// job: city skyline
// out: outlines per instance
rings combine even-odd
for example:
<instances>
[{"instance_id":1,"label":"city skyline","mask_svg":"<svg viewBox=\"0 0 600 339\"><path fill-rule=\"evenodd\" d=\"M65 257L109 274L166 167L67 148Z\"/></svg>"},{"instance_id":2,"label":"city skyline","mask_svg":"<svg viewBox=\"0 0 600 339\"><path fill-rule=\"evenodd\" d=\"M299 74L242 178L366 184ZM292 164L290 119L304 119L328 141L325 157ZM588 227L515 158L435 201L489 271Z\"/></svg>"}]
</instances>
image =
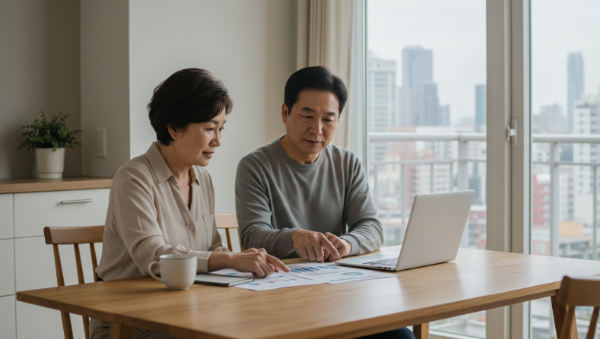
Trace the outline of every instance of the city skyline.
<instances>
[{"instance_id":1,"label":"city skyline","mask_svg":"<svg viewBox=\"0 0 600 339\"><path fill-rule=\"evenodd\" d=\"M389 89L393 81L388 81L387 94L377 96L376 85L367 81L367 102L397 97L394 117L370 116L376 111L368 109L369 121L402 121L408 112L409 124L388 124L387 132L414 133L407 141L372 142L371 149L378 148L377 159L385 161L369 169L370 181L387 245L396 245L402 243L413 200L416 195L454 190L474 189L476 193L460 247L485 249L487 240L487 170L489 165L486 140L482 134L474 134L471 142L456 138L449 142L431 138L437 133L485 133L487 90L486 0L461 0L457 1L433 0L414 2L395 0L370 0L367 4L367 44L371 60L394 64L396 92ZM533 134L600 134L600 46L593 37L600 31L600 23L597 19L600 3L596 0L531 0L530 100L532 129ZM531 195L530 254L592 259L597 249L594 228L594 165L600 162L600 144L593 142L563 143L536 142L531 144ZM418 100L404 86L415 92L414 80L418 78L431 99L422 102L435 103L439 113L443 107L451 108L451 124L446 126L428 122L423 127L419 119L428 120L426 112L413 110L412 100ZM431 323L431 329L485 337L486 312ZM531 336L535 339L548 339L553 330L550 302L547 298L531 302ZM406 50L412 48L420 61L407 62ZM556 160L575 164L553 167ZM589 313L578 311L577 318L589 318ZM559 159L554 157L556 146L559 151ZM386 129L380 124L375 128L379 131Z\"/></svg>"},{"instance_id":2,"label":"city skyline","mask_svg":"<svg viewBox=\"0 0 600 339\"><path fill-rule=\"evenodd\" d=\"M451 125L458 125L463 118L475 118L475 85L486 84L486 38L485 1L467 0L456 2L449 2L441 0L430 0L425 3L390 0L370 0L368 4L369 21L368 38L369 49L376 58L395 60L399 66L402 61L402 51L406 46L417 45L434 51L433 67L434 71L433 82L438 84L439 103L450 104L452 109ZM532 0L532 54L532 92L531 99L532 114L538 114L541 106L557 104L563 107L563 115L568 107L566 90L568 53L580 53L587 62L584 82L585 94L595 94L600 92L600 63L591 60L600 60L600 44L592 43L589 38L590 32L596 30L599 24L593 10L582 10L582 8L597 8L597 1L575 0L576 5L555 0ZM402 70L398 67L396 84L402 84ZM556 22L568 22L568 25L557 25Z\"/></svg>"}]
</instances>

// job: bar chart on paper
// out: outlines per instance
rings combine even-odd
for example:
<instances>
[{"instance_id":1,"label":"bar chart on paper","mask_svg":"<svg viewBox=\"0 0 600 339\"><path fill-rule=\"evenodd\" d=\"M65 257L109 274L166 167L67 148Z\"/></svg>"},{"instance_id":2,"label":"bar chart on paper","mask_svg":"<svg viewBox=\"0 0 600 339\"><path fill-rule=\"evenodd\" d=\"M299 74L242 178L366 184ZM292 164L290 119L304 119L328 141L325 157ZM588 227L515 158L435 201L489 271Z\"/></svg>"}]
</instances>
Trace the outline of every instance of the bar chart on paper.
<instances>
[{"instance_id":1,"label":"bar chart on paper","mask_svg":"<svg viewBox=\"0 0 600 339\"><path fill-rule=\"evenodd\" d=\"M280 272L274 273L270 276L263 278L257 278L251 283L236 285L235 287L257 291L268 290L287 287L301 286L325 283L334 284L355 281L384 278L394 278L399 276L395 274L387 273L364 269L353 268L336 265L333 263L303 263L288 265L290 273ZM251 273L238 272L232 269L226 269L213 272L212 274L252 277Z\"/></svg>"},{"instance_id":2,"label":"bar chart on paper","mask_svg":"<svg viewBox=\"0 0 600 339\"><path fill-rule=\"evenodd\" d=\"M330 270L336 270L341 269L337 266L331 265L328 266L322 265L318 266L300 267L299 268L291 269L291 273L295 273L314 272Z\"/></svg>"},{"instance_id":3,"label":"bar chart on paper","mask_svg":"<svg viewBox=\"0 0 600 339\"><path fill-rule=\"evenodd\" d=\"M291 271L289 274L295 275L324 283L334 284L352 281L397 277L399 275L388 273L365 269L353 268L337 265L333 263L325 263L321 264L309 263L302 263L300 264L296 264L288 265Z\"/></svg>"}]
</instances>

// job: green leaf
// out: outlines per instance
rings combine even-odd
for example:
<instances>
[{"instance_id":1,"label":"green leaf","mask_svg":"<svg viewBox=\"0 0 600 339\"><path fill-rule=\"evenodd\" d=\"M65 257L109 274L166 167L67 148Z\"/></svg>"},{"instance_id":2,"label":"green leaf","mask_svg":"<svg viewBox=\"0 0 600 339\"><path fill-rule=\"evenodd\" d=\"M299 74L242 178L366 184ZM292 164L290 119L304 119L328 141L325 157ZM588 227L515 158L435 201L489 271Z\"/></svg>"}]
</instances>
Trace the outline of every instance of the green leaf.
<instances>
[{"instance_id":1,"label":"green leaf","mask_svg":"<svg viewBox=\"0 0 600 339\"><path fill-rule=\"evenodd\" d=\"M33 150L37 148L52 148L53 152L61 148L71 148L77 145L81 146L81 143L76 140L76 135L83 132L79 129L69 129L66 124L66 120L70 115L65 115L61 112L48 121L45 114L42 109L40 119L36 118L31 125L24 125L21 129L24 139L17 149Z\"/></svg>"}]
</instances>

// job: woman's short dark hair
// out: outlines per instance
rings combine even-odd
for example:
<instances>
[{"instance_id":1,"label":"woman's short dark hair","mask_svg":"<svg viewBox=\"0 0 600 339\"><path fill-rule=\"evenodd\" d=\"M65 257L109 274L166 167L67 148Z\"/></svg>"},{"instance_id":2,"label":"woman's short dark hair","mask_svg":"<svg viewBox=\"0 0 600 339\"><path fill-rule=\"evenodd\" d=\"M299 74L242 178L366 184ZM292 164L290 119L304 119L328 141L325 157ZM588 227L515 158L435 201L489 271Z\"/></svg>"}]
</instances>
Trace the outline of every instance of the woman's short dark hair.
<instances>
[{"instance_id":1,"label":"woman's short dark hair","mask_svg":"<svg viewBox=\"0 0 600 339\"><path fill-rule=\"evenodd\" d=\"M169 132L168 126L175 130L186 129L190 123L199 123L209 121L224 111L229 114L233 108L233 104L228 94L228 90L221 81L213 77L207 70L195 68L188 68L175 72L155 88L152 98L147 107L151 124L157 135L157 140L164 145L168 145L173 140Z\"/></svg>"},{"instance_id":2,"label":"woman's short dark hair","mask_svg":"<svg viewBox=\"0 0 600 339\"><path fill-rule=\"evenodd\" d=\"M284 102L288 109L288 114L290 114L293 106L298 100L301 91L307 89L330 92L336 95L339 103L339 114L341 114L347 100L347 90L341 78L331 73L327 68L320 66L301 68L291 75L286 83L284 97Z\"/></svg>"}]
</instances>

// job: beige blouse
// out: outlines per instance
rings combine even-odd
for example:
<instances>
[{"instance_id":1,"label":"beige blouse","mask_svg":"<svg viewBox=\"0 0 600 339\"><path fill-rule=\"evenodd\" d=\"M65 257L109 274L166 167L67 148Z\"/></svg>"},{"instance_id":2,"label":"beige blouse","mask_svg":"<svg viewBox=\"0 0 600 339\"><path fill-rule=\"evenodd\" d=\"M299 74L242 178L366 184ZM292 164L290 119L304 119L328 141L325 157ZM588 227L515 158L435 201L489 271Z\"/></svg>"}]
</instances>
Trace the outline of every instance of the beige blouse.
<instances>
[{"instance_id":1,"label":"beige blouse","mask_svg":"<svg viewBox=\"0 0 600 339\"><path fill-rule=\"evenodd\" d=\"M193 166L191 173L193 179L191 205L189 209L173 175L170 170L156 143L153 143L145 154L128 161L118 170L113 179L110 192L109 204L104 232L102 256L96 271L102 280L111 280L149 275L148 264L164 254L190 254L197 257L197 272L208 272L208 262L211 252L221 252L229 250L222 246L221 239L216 229L214 213L214 190L210 175L201 167Z\"/></svg>"}]
</instances>

